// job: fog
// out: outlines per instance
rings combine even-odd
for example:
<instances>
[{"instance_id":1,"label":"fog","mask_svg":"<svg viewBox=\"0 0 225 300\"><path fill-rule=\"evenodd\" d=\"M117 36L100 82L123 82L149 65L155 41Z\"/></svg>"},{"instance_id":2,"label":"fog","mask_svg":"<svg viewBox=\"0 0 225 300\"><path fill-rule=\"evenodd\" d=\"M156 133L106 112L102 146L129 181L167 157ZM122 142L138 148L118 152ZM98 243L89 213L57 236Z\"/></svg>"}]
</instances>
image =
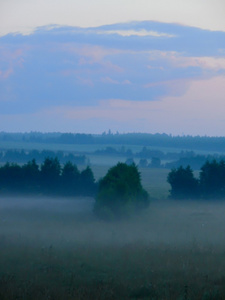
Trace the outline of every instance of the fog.
<instances>
[{"instance_id":1,"label":"fog","mask_svg":"<svg viewBox=\"0 0 225 300\"><path fill-rule=\"evenodd\" d=\"M66 199L58 198L7 198L2 197L0 200L0 238L9 240L20 243L28 243L33 246L44 247L54 246L61 247L73 247L77 245L98 246L102 245L109 246L121 246L134 244L139 245L146 244L154 246L166 245L170 247L184 247L189 246L203 248L224 246L225 242L224 230L225 222L225 204L221 202L213 202L163 201L156 201L151 202L149 209L142 213L126 220L109 222L99 220L93 215L92 211L95 199L89 198Z\"/></svg>"}]
</instances>

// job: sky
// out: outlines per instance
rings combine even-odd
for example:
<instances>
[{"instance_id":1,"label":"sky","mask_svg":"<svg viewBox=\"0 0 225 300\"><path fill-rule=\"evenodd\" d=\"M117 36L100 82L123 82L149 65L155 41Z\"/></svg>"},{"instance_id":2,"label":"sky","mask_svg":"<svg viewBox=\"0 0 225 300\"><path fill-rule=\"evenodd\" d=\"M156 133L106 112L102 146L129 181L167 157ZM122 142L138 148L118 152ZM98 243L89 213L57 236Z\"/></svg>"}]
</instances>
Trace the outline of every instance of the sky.
<instances>
[{"instance_id":1,"label":"sky","mask_svg":"<svg viewBox=\"0 0 225 300\"><path fill-rule=\"evenodd\" d=\"M0 5L0 131L15 132L44 131L100 133L109 129L113 132L135 132L166 133L176 135L208 135L225 136L225 2L221 0L166 0L128 0L113 1L67 0L62 1L52 0L1 0Z\"/></svg>"}]
</instances>

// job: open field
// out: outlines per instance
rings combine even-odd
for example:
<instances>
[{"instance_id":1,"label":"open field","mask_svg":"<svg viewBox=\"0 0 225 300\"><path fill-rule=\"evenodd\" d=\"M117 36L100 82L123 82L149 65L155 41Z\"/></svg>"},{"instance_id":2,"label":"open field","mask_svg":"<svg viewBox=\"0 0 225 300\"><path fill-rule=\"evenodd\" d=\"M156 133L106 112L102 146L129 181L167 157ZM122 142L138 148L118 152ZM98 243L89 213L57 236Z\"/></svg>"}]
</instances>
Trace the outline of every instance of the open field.
<instances>
[{"instance_id":1,"label":"open field","mask_svg":"<svg viewBox=\"0 0 225 300\"><path fill-rule=\"evenodd\" d=\"M0 266L0 299L33 299L157 299L169 299L173 300L190 299L196 300L225 299L225 238L224 234L225 220L225 203L208 203L160 201L152 203L149 209L142 214L129 219L115 223L98 221L92 214L93 199L87 198L81 198L76 200L54 199L47 198L43 199L11 199L1 198L0 203L0 239L1 245Z\"/></svg>"},{"instance_id":2,"label":"open field","mask_svg":"<svg viewBox=\"0 0 225 300\"><path fill-rule=\"evenodd\" d=\"M123 147L124 145L125 149L130 149L135 152L141 151L143 147L142 145L136 145L104 144L75 144L43 143L31 142L27 142L17 141L19 142L11 141L1 141L0 145L0 149L6 149L4 150L13 149L22 150L20 149L29 150L37 150L41 151L42 150L63 151L85 152L92 152L100 149L104 149L108 147L112 147L116 149L121 149L122 145ZM153 149L156 147L150 147Z\"/></svg>"},{"instance_id":3,"label":"open field","mask_svg":"<svg viewBox=\"0 0 225 300\"><path fill-rule=\"evenodd\" d=\"M58 151L81 152L92 152L98 150L104 149L110 147L120 150L123 146L126 150L129 149L135 152L139 152L143 149L144 145L132 145L124 143L118 144L72 144L50 143L33 142L17 141L0 141L0 150L6 150L13 149L22 150L20 149L27 150L34 150L34 149L39 151L44 150ZM176 152L185 151L189 149L185 147L178 148L176 147L166 147L154 146L148 145L146 148L154 150L159 150L163 152ZM193 149L194 152L200 154L213 154L215 153L222 154L225 153L220 151L202 150L197 150Z\"/></svg>"}]
</instances>

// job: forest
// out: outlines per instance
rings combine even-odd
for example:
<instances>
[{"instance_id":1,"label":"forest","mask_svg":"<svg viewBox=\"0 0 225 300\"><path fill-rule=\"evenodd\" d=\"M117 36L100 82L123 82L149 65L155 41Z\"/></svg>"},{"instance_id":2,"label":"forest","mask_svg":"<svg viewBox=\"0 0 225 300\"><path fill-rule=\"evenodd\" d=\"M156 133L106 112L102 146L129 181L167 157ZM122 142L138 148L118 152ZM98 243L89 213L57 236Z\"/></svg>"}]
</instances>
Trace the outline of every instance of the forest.
<instances>
[{"instance_id":1,"label":"forest","mask_svg":"<svg viewBox=\"0 0 225 300\"><path fill-rule=\"evenodd\" d=\"M144 146L138 151L134 151L128 147L122 146L118 148L110 146L103 148L99 145L97 150L90 149L87 152L88 144L82 151L54 150L56 151L45 149L41 150L15 149L0 149L0 164L7 163L5 162L22 164L33 159L40 165L46 157L52 158L57 157L63 165L68 161L80 166L91 165L93 156L105 158L117 158L119 159L124 158L125 162L128 164L136 163L140 168L163 168L167 169L176 168L180 166L187 167L188 165L194 170L199 170L206 161L221 160L225 160L225 155L216 153L208 154L200 154L193 151L184 150L178 151L180 152L158 150L153 148ZM23 142L22 146L24 146Z\"/></svg>"},{"instance_id":2,"label":"forest","mask_svg":"<svg viewBox=\"0 0 225 300\"><path fill-rule=\"evenodd\" d=\"M180 199L205 199L203 200L212 199L214 200L219 199L225 199L225 161L223 160L218 161L214 160L212 162L208 161L200 168L199 178L195 177L192 169L188 165L186 168L182 166L172 169L168 175L167 180L171 186L170 195L171 198Z\"/></svg>"},{"instance_id":3,"label":"forest","mask_svg":"<svg viewBox=\"0 0 225 300\"><path fill-rule=\"evenodd\" d=\"M88 163L88 161L87 157L83 154L76 155L70 152L69 153L65 153L62 151L40 150L42 151L34 150L25 151L24 148L20 150L16 149L10 149L6 150L0 150L0 162L3 163L9 162L18 163L25 163L34 159L37 163L41 164L46 157L52 158L56 157L59 159L61 163L65 163L69 161L75 164L84 165Z\"/></svg>"},{"instance_id":4,"label":"forest","mask_svg":"<svg viewBox=\"0 0 225 300\"><path fill-rule=\"evenodd\" d=\"M48 195L69 196L73 197L78 196L95 196L98 189L99 182L96 182L92 169L88 166L80 172L77 165L70 161L61 164L58 157L47 157L41 165L37 164L36 160L33 159L22 165L15 163L6 163L0 167L0 194L31 194ZM181 165L176 168L172 168L167 177L167 181L171 187L169 197L175 199L225 199L225 160L208 160L200 167L199 178L195 177L193 170L189 165L185 166ZM115 178L110 175L106 175L104 180L100 180L100 189L104 181L110 183L108 190L104 192L115 202L123 189L125 193L133 194L132 189L129 193L129 181L132 187L132 180L136 175L139 181L135 181L139 186L141 180L137 165L132 160L128 160L124 163L120 163L116 166L119 170ZM116 185L112 185L117 179L120 193L115 193ZM140 162L144 164L145 160L141 158ZM156 158L155 167L159 162ZM109 168L109 172L113 172ZM123 171L125 175L122 177ZM153 158L152 163L155 163Z\"/></svg>"},{"instance_id":5,"label":"forest","mask_svg":"<svg viewBox=\"0 0 225 300\"><path fill-rule=\"evenodd\" d=\"M21 166L15 163L7 163L0 168L0 194L26 194L30 195L34 194L39 195L64 196L94 196L97 188L92 170L88 165L83 171L79 171L76 165L69 161L62 166L57 157L53 158L46 158L39 168L39 166L34 159Z\"/></svg>"},{"instance_id":6,"label":"forest","mask_svg":"<svg viewBox=\"0 0 225 300\"><path fill-rule=\"evenodd\" d=\"M163 133L162 134L156 133L157 134L143 133L125 133L121 134L117 132L118 133L113 134L110 130L108 132L104 132L101 134L65 133L61 133L57 132L49 133L34 132L24 133L14 133L0 132L0 141L10 141L17 142L21 141L26 142L46 143L69 144L113 144L118 145L118 144L150 146L158 147L183 149L196 150L223 151L225 144L225 137L193 136L188 135L180 136L174 136Z\"/></svg>"}]
</instances>

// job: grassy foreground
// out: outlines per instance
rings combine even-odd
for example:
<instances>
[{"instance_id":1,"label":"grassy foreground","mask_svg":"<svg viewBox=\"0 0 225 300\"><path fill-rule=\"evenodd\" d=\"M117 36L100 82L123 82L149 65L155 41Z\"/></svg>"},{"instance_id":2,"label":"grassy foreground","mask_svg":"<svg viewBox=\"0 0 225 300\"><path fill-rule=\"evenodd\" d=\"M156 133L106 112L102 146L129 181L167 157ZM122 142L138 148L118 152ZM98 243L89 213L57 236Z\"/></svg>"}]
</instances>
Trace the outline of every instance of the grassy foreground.
<instances>
[{"instance_id":1,"label":"grassy foreground","mask_svg":"<svg viewBox=\"0 0 225 300\"><path fill-rule=\"evenodd\" d=\"M78 245L71 249L62 249L52 246L42 249L35 248L28 244L16 244L7 238L2 245L1 256L0 298L9 300L14 299L172 299L224 299L225 295L224 260L224 250L219 248L214 251L210 249L197 249L190 247L178 249L163 246L155 247L149 245L133 244L110 247L104 246L92 247Z\"/></svg>"},{"instance_id":2,"label":"grassy foreground","mask_svg":"<svg viewBox=\"0 0 225 300\"><path fill-rule=\"evenodd\" d=\"M125 299L169 299L173 300L190 299L196 300L225 299L225 259L224 218L225 204L160 202L152 204L148 211L131 219L115 223L106 223L96 220L91 212L92 200L87 198L75 201L62 199L0 199L0 299L19 299L23 300L30 299Z\"/></svg>"}]
</instances>

